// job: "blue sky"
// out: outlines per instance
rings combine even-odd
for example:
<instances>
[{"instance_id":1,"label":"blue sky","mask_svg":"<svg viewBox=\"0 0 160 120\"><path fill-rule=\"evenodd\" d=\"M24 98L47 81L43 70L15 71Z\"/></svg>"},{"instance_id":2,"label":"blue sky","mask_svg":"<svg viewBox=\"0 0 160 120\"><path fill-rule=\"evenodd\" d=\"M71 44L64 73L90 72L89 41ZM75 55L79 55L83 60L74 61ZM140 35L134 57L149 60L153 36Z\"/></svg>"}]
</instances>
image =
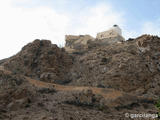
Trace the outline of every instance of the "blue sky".
<instances>
[{"instance_id":1,"label":"blue sky","mask_svg":"<svg viewBox=\"0 0 160 120\"><path fill-rule=\"evenodd\" d=\"M138 37L138 36L146 33L160 36L160 1L158 0L97 0L4 0L0 2L0 17L1 15L0 24L0 37L1 41L0 48L0 59L8 57L18 52L23 46L29 42L31 42L35 39L48 39L55 43L59 45L64 45L64 38L66 34L73 34L77 35L82 34L89 34L95 37L97 33L108 29L114 24L118 24L122 28L123 36L127 39L131 37Z\"/></svg>"},{"instance_id":2,"label":"blue sky","mask_svg":"<svg viewBox=\"0 0 160 120\"><path fill-rule=\"evenodd\" d=\"M127 25L132 29L138 30L144 22L149 21L154 21L160 17L160 12L159 14L160 9L159 4L160 6L160 1L158 0L121 0L123 1L116 0L112 0L113 2L111 3L115 6L117 6L117 10L123 11L125 12L125 16L127 21Z\"/></svg>"},{"instance_id":3,"label":"blue sky","mask_svg":"<svg viewBox=\"0 0 160 120\"><path fill-rule=\"evenodd\" d=\"M154 21L160 18L160 12L159 14L160 8L160 1L158 0L118 0L44 0L34 0L34 2L28 2L28 4L20 4L27 7L44 6L44 5L55 9L59 12L65 12L67 11L68 13L75 14L76 11L77 13L83 9L87 8L88 7L93 7L100 3L105 4L110 4L113 8L114 10L119 11L125 13L124 17L125 17L127 23L126 23L129 29L138 30L137 26L138 27L141 27L144 22L149 21Z\"/></svg>"}]
</instances>

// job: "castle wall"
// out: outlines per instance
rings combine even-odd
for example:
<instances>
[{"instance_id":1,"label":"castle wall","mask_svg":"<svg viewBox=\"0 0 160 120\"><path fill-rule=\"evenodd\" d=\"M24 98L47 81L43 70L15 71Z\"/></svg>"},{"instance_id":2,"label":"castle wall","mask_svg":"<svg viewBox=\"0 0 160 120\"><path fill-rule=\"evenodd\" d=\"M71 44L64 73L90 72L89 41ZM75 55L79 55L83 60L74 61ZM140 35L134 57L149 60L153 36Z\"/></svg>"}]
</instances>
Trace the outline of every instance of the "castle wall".
<instances>
[{"instance_id":1,"label":"castle wall","mask_svg":"<svg viewBox=\"0 0 160 120\"><path fill-rule=\"evenodd\" d=\"M98 33L96 39L89 35L77 35L79 36L71 35L66 35L65 38L66 42L65 46L65 50L68 51L72 52L76 50L83 50L88 49L89 46L91 48L97 45L107 45L119 42L123 42L124 40L123 36L122 38L122 33L120 28L117 26L115 26L110 29L110 30Z\"/></svg>"},{"instance_id":2,"label":"castle wall","mask_svg":"<svg viewBox=\"0 0 160 120\"><path fill-rule=\"evenodd\" d=\"M111 28L107 31L102 32L98 33L96 38L98 39L111 38L115 37L119 35L120 36L122 36L122 32L120 28L117 26L118 27L113 27Z\"/></svg>"},{"instance_id":3,"label":"castle wall","mask_svg":"<svg viewBox=\"0 0 160 120\"><path fill-rule=\"evenodd\" d=\"M65 38L66 42L65 47L66 51L70 51L84 49L88 46L87 45L88 41L93 41L96 39L89 35L80 35L76 36L72 35L66 35Z\"/></svg>"}]
</instances>

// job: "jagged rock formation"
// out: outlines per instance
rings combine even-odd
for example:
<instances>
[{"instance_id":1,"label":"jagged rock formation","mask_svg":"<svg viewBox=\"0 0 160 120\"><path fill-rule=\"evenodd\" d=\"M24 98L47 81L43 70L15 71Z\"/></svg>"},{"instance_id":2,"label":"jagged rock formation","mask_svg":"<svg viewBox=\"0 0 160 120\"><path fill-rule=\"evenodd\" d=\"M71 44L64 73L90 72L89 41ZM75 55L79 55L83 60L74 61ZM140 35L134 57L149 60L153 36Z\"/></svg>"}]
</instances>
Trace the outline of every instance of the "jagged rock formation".
<instances>
[{"instance_id":1,"label":"jagged rock formation","mask_svg":"<svg viewBox=\"0 0 160 120\"><path fill-rule=\"evenodd\" d=\"M71 73L70 78L71 76L72 81L70 84L74 85L99 86L115 88L115 89L127 91L132 91L142 87L147 86L146 83L153 83L154 79L156 79L159 75L159 49L157 48L159 45L159 39L160 38L151 36L145 35L141 37L131 41L127 41L123 43L117 43L106 46L100 46L90 49L90 51L86 52L86 53L75 58L75 61L70 73ZM150 47L149 51L143 52L145 51L141 51L142 47L142 46L137 45L140 41L143 46L143 48L148 50Z\"/></svg>"},{"instance_id":2,"label":"jagged rock formation","mask_svg":"<svg viewBox=\"0 0 160 120\"><path fill-rule=\"evenodd\" d=\"M144 35L135 39L131 39L120 43L116 42L104 44L102 40L95 39L89 36L66 36L67 41L65 49L59 48L49 41L43 40L36 40L23 47L20 52L10 58L0 61L0 119L5 120L80 120L78 119L87 120L109 120L113 119L118 120L127 120L130 118L125 118L125 113L155 113L159 112L155 105L160 97L160 46L160 38L156 36ZM67 48L73 48L74 52L68 52L64 50Z\"/></svg>"},{"instance_id":3,"label":"jagged rock formation","mask_svg":"<svg viewBox=\"0 0 160 120\"><path fill-rule=\"evenodd\" d=\"M2 64L5 68L17 74L22 74L29 77L36 79L41 80L48 82L62 83L66 83L69 82L66 77L66 73L72 64L72 58L69 56L67 54L64 50L62 47L62 49L57 47L57 45L53 44L52 45L50 41L45 40L39 41L41 40L36 40L32 43L27 44L29 45L24 46L20 52Z\"/></svg>"}]
</instances>

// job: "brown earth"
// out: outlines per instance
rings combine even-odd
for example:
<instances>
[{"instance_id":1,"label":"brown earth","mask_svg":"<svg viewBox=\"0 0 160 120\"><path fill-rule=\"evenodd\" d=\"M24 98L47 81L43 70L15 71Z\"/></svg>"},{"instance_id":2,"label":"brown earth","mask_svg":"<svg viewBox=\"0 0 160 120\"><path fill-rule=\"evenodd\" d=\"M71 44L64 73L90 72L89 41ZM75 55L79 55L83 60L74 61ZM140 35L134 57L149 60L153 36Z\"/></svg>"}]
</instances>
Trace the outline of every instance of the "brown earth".
<instances>
[{"instance_id":1,"label":"brown earth","mask_svg":"<svg viewBox=\"0 0 160 120\"><path fill-rule=\"evenodd\" d=\"M159 111L155 104L159 100L160 94L160 61L160 38L156 36L144 35L134 39L130 39L127 41L120 43L115 43L107 45L102 45L93 41L85 45L85 50L79 49L75 52L67 53L64 48L59 48L49 41L43 40L36 40L22 48L20 52L10 58L6 59L0 61L0 120L76 120L127 120L132 118L125 117L125 113L158 113Z\"/></svg>"}]
</instances>

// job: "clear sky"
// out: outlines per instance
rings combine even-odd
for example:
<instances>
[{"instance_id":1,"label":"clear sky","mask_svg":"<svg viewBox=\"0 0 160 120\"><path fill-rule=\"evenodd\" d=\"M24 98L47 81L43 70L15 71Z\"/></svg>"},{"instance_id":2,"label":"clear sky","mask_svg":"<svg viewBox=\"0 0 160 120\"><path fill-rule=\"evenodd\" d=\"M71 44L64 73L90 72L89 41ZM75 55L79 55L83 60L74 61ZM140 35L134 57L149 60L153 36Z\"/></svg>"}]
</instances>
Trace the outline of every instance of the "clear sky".
<instances>
[{"instance_id":1,"label":"clear sky","mask_svg":"<svg viewBox=\"0 0 160 120\"><path fill-rule=\"evenodd\" d=\"M160 35L160 0L1 0L0 3L0 59L8 57L17 53L26 44L33 41L35 39L49 39L54 43L60 45L64 45L64 38L66 34L73 34L77 35L82 34L89 34L95 37L97 32L100 32L108 29L114 24L118 24L122 28L123 36L127 39L131 37L138 37L139 35L147 33L147 34Z\"/></svg>"}]
</instances>

